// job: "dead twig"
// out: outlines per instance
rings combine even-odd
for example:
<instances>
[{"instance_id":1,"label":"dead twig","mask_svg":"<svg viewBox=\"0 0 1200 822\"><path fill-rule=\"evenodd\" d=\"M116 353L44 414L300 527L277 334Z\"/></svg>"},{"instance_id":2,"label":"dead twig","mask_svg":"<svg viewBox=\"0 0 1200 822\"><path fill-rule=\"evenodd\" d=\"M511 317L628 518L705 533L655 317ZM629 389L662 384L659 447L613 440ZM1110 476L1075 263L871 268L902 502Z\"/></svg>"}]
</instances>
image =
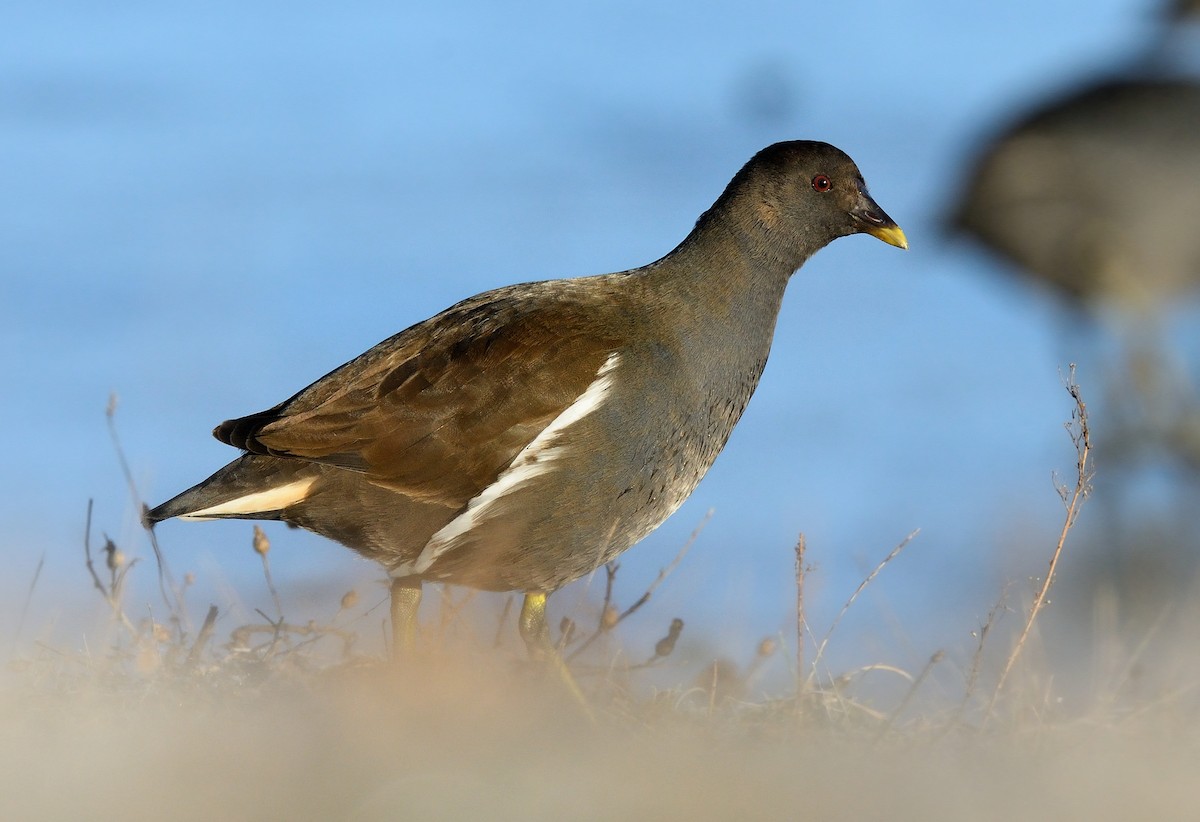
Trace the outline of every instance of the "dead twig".
<instances>
[{"instance_id":1,"label":"dead twig","mask_svg":"<svg viewBox=\"0 0 1200 822\"><path fill-rule=\"evenodd\" d=\"M1010 584L1006 584L999 597L989 611L978 631L972 633L976 640L976 646L968 673L963 695L950 722L946 724L943 735L955 727L961 720L974 696L982 670L984 649L987 638L1004 612L1008 610L1006 603Z\"/></svg>"},{"instance_id":2,"label":"dead twig","mask_svg":"<svg viewBox=\"0 0 1200 822\"><path fill-rule=\"evenodd\" d=\"M502 641L502 633L512 609L513 603L516 596L510 593L505 598L501 614L498 620L496 632L493 639L493 647L499 648Z\"/></svg>"},{"instance_id":3,"label":"dead twig","mask_svg":"<svg viewBox=\"0 0 1200 822\"><path fill-rule=\"evenodd\" d=\"M195 666L199 656L212 634L218 614L217 605L211 605L202 626L185 659L184 667L189 669Z\"/></svg>"},{"instance_id":4,"label":"dead twig","mask_svg":"<svg viewBox=\"0 0 1200 822\"><path fill-rule=\"evenodd\" d=\"M26 621L29 608L45 562L45 552L43 551L30 582L22 608L16 632L13 639L12 651L14 655L19 645L20 641Z\"/></svg>"},{"instance_id":5,"label":"dead twig","mask_svg":"<svg viewBox=\"0 0 1200 822\"><path fill-rule=\"evenodd\" d=\"M879 563L875 567L853 592L832 623L818 646L805 683L805 688L811 687L818 671L818 667L831 636L851 606L866 587L876 578L883 568L899 554L917 535L920 529L916 529L910 533Z\"/></svg>"},{"instance_id":6,"label":"dead twig","mask_svg":"<svg viewBox=\"0 0 1200 822\"><path fill-rule=\"evenodd\" d=\"M628 665L626 670L631 671L647 668L666 658L673 652L684 627L684 621L677 617L672 619L666 635L656 642L653 654L644 663Z\"/></svg>"},{"instance_id":7,"label":"dead twig","mask_svg":"<svg viewBox=\"0 0 1200 822\"><path fill-rule=\"evenodd\" d=\"M621 613L617 620L617 624L631 615L644 605L650 598L659 585L673 572L683 559L713 516L714 509L709 509L701 521L694 529L677 554L667 566L661 569L655 579L635 602Z\"/></svg>"},{"instance_id":8,"label":"dead twig","mask_svg":"<svg viewBox=\"0 0 1200 822\"><path fill-rule=\"evenodd\" d=\"M806 549L806 537L802 531L798 536L794 550L795 554L796 615L796 639L797 645L795 663L797 685L804 667L805 632L806 624L804 605L804 584L806 569L804 562L804 557Z\"/></svg>"},{"instance_id":9,"label":"dead twig","mask_svg":"<svg viewBox=\"0 0 1200 822\"><path fill-rule=\"evenodd\" d=\"M1045 577L1035 595L1021 632L1005 663L982 719L984 726L991 717L998 698L1033 628L1039 614L1049 602L1048 598L1068 534L1076 521L1083 501L1090 492L1092 475L1088 465L1091 449L1090 432L1086 406L1075 378L1075 364L1070 364L1065 386L1075 404L1070 421L1064 425L1076 450L1077 462L1074 489L1056 482L1056 486L1065 508L1065 516L1058 540L1052 554Z\"/></svg>"},{"instance_id":10,"label":"dead twig","mask_svg":"<svg viewBox=\"0 0 1200 822\"><path fill-rule=\"evenodd\" d=\"M187 618L179 599L179 593L159 546L153 529L143 518L143 525L148 532L150 544L155 555L160 593L164 603L170 611L183 621ZM127 460L115 423L115 413L118 403L117 394L111 393L106 408L106 419L109 432L118 461L136 510L144 512L146 508ZM168 595L168 586L175 597L174 602Z\"/></svg>"},{"instance_id":11,"label":"dead twig","mask_svg":"<svg viewBox=\"0 0 1200 822\"><path fill-rule=\"evenodd\" d=\"M610 631L648 602L656 589L675 569L681 562L700 535L714 514L714 509L709 509L669 564L661 569L656 577L637 600L614 618L608 616L611 604L614 581L619 565L611 562L605 566L606 574L606 591L604 604L597 628L577 646L567 658L567 662L575 659L602 635Z\"/></svg>"},{"instance_id":12,"label":"dead twig","mask_svg":"<svg viewBox=\"0 0 1200 822\"><path fill-rule=\"evenodd\" d=\"M108 600L108 590L101 581L95 570L90 549L90 534L94 502L91 498L88 502L85 523L85 531L83 543L85 551L85 565L92 579L94 587Z\"/></svg>"},{"instance_id":13,"label":"dead twig","mask_svg":"<svg viewBox=\"0 0 1200 822\"><path fill-rule=\"evenodd\" d=\"M266 583L276 609L278 618L281 622L284 617L280 597L273 581L269 563L270 542L262 528L256 524L253 528L252 546L254 551L259 554L261 559Z\"/></svg>"},{"instance_id":14,"label":"dead twig","mask_svg":"<svg viewBox=\"0 0 1200 822\"><path fill-rule=\"evenodd\" d=\"M290 635L319 638L326 635L339 637L347 649L353 645L357 637L353 632L331 626L322 626L311 622L305 625L282 622L272 622L263 614L268 624L243 625L231 632L229 645L236 649L251 649L251 637L258 634L271 634L271 640L267 647L267 654L272 653L281 636Z\"/></svg>"},{"instance_id":15,"label":"dead twig","mask_svg":"<svg viewBox=\"0 0 1200 822\"><path fill-rule=\"evenodd\" d=\"M877 741L883 738L894 725L896 721L907 708L912 701L918 691L927 679L934 667L944 659L945 651L938 650L931 656L926 665L911 684L906 694L899 704L888 717L884 724L879 730L876 736Z\"/></svg>"},{"instance_id":16,"label":"dead twig","mask_svg":"<svg viewBox=\"0 0 1200 822\"><path fill-rule=\"evenodd\" d=\"M755 655L742 674L743 689L747 692L759 678L766 662L774 656L781 643L774 637L764 637L757 645Z\"/></svg>"},{"instance_id":17,"label":"dead twig","mask_svg":"<svg viewBox=\"0 0 1200 822\"><path fill-rule=\"evenodd\" d=\"M439 617L438 634L440 639L444 641L450 629L458 622L460 614L475 598L478 592L474 589L465 589L461 598L456 601L453 597L451 587L443 584L439 589Z\"/></svg>"},{"instance_id":18,"label":"dead twig","mask_svg":"<svg viewBox=\"0 0 1200 822\"><path fill-rule=\"evenodd\" d=\"M95 568L90 545L90 537L94 501L89 498L85 523L84 545L85 555L85 564L94 586L101 594L110 608L113 615L132 636L137 636L137 630L124 612L116 590L116 580L114 576L114 588L106 587L100 578ZM109 563L111 568L115 559L115 547L110 540L106 539L106 551L111 546Z\"/></svg>"},{"instance_id":19,"label":"dead twig","mask_svg":"<svg viewBox=\"0 0 1200 822\"><path fill-rule=\"evenodd\" d=\"M271 641L266 650L264 656L268 658L273 655L275 648L279 643L285 632L283 627L287 624L281 616L278 620L273 620L264 612L256 607L255 612L261 616L270 627L273 634Z\"/></svg>"}]
</instances>

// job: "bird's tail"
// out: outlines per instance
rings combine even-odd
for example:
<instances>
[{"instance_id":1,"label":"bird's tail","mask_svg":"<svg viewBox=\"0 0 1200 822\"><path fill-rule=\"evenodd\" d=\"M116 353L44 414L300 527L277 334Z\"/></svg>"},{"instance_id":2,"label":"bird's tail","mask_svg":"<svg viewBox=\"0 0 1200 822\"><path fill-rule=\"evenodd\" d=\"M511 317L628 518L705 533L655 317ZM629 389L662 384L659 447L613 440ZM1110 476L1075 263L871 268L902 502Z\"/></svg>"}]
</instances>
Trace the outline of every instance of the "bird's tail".
<instances>
[{"instance_id":1,"label":"bird's tail","mask_svg":"<svg viewBox=\"0 0 1200 822\"><path fill-rule=\"evenodd\" d=\"M208 478L158 506L144 512L143 519L148 528L159 522L176 517L195 520L214 519L279 519L281 512L289 506L305 498L320 475L320 467L303 461L247 454L226 465Z\"/></svg>"}]
</instances>

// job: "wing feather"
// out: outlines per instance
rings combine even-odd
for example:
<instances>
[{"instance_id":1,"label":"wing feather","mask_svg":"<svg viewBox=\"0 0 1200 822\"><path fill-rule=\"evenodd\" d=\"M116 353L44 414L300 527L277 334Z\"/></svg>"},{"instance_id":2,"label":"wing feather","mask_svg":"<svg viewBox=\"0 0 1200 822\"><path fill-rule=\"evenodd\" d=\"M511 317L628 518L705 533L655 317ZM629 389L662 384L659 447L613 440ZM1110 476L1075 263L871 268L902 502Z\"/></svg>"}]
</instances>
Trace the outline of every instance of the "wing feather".
<instances>
[{"instance_id":1,"label":"wing feather","mask_svg":"<svg viewBox=\"0 0 1200 822\"><path fill-rule=\"evenodd\" d=\"M491 484L529 442L585 390L605 361L623 342L611 324L596 321L603 308L588 291L547 289L536 283L500 289L465 301L380 343L270 410L222 423L214 432L218 439L254 453L307 460L362 472L374 483L423 501L460 506Z\"/></svg>"}]
</instances>

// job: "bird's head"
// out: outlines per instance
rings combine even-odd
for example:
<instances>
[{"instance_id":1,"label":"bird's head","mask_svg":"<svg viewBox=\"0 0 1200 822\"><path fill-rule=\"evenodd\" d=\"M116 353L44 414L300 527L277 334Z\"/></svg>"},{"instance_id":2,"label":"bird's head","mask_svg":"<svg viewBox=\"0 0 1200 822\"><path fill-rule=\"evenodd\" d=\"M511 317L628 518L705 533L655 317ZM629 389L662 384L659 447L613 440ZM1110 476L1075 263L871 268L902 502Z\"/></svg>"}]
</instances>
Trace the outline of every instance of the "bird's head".
<instances>
[{"instance_id":1,"label":"bird's head","mask_svg":"<svg viewBox=\"0 0 1200 822\"><path fill-rule=\"evenodd\" d=\"M796 259L798 264L836 238L858 233L868 234L899 248L907 248L907 240L902 230L871 197L862 174L848 155L828 143L809 141L791 141L773 144L756 154L738 173L710 212L722 214L740 229L745 236L765 245L779 255Z\"/></svg>"}]
</instances>

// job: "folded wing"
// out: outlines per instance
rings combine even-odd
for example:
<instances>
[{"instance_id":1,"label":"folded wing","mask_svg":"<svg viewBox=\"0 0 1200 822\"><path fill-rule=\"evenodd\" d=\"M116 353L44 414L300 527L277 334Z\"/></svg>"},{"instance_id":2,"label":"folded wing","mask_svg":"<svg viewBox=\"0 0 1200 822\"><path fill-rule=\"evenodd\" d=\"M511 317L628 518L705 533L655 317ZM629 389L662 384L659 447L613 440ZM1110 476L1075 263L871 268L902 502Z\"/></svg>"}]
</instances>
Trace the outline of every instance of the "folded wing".
<instances>
[{"instance_id":1,"label":"folded wing","mask_svg":"<svg viewBox=\"0 0 1200 822\"><path fill-rule=\"evenodd\" d=\"M253 453L311 461L363 473L373 483L421 501L458 508L491 484L529 442L587 389L610 354L622 344L611 324L597 323L597 304L558 292L553 295L530 283L474 297L386 340L270 410L222 423L213 433L220 440Z\"/></svg>"}]
</instances>

